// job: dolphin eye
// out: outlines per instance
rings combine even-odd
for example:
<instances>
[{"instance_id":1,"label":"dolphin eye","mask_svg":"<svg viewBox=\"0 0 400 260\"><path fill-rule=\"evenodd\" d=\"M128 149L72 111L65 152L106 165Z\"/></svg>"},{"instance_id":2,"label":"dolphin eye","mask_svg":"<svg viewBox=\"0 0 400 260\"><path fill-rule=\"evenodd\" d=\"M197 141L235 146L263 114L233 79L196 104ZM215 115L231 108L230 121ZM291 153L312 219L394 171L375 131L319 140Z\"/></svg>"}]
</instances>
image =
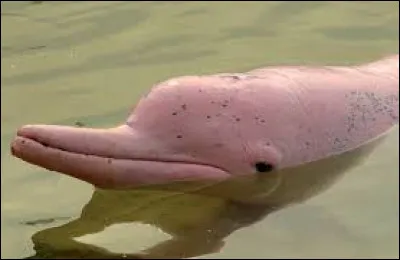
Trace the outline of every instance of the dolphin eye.
<instances>
[{"instance_id":1,"label":"dolphin eye","mask_svg":"<svg viewBox=\"0 0 400 260\"><path fill-rule=\"evenodd\" d=\"M274 169L273 165L270 164L265 162L258 162L256 163L255 164L255 169L258 170L256 171L261 173L268 172L269 172L273 170Z\"/></svg>"}]
</instances>

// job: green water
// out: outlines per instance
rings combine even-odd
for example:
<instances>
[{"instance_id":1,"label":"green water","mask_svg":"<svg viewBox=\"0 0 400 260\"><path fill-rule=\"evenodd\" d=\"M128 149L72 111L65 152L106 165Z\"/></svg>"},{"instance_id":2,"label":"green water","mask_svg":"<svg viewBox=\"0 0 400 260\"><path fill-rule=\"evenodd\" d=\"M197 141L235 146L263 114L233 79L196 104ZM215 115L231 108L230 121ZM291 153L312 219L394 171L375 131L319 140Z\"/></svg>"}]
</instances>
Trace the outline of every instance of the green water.
<instances>
[{"instance_id":1,"label":"green water","mask_svg":"<svg viewBox=\"0 0 400 260\"><path fill-rule=\"evenodd\" d=\"M79 122L91 127L106 127L118 124L124 120L135 103L154 83L179 75L240 71L274 64L350 64L373 60L399 51L399 2L143 2L1 2L1 9L1 257L17 258L33 256L50 257L111 255L111 251L115 253L135 253L168 239L167 235L155 227L162 222L174 233L196 223L200 226L215 225L215 219L221 219L222 200L197 197L178 197L163 203L164 193L143 194L144 200L136 196L94 193L90 185L25 163L10 156L9 145L17 127L29 123L40 123L73 125ZM349 172L329 190L303 203L271 214L254 224L238 230L206 245L201 241L182 241L164 250L181 252L185 250L195 257L234 258L245 257L264 258L277 257L365 257L372 258L399 257L399 196L398 129L396 127L365 163ZM67 235L93 233L83 244L75 243L63 238ZM167 255L161 246L156 256ZM177 204L188 205L185 209L175 209ZM77 225L64 225L78 218Z\"/></svg>"}]
</instances>

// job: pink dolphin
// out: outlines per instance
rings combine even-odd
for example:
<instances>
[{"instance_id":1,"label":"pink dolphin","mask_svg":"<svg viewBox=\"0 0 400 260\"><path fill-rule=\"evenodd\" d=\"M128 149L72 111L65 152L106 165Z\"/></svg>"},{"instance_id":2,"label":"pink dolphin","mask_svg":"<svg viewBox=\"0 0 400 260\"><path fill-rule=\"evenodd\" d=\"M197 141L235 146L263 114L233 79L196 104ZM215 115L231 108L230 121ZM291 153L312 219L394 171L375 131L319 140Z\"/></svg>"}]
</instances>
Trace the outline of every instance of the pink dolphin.
<instances>
[{"instance_id":1,"label":"pink dolphin","mask_svg":"<svg viewBox=\"0 0 400 260\"><path fill-rule=\"evenodd\" d=\"M49 125L27 125L18 130L16 138L12 142L12 154L27 162L72 176L101 188L112 189L132 188L140 185L161 184L186 180L200 180L223 181L235 176L249 176L273 174L267 172L303 165L354 150L384 135L398 122L399 110L399 55L394 55L377 61L357 66L331 66L319 67L293 66L271 67L240 73L179 77L157 84L146 96L141 99L125 124L109 129L96 129Z\"/></svg>"}]
</instances>

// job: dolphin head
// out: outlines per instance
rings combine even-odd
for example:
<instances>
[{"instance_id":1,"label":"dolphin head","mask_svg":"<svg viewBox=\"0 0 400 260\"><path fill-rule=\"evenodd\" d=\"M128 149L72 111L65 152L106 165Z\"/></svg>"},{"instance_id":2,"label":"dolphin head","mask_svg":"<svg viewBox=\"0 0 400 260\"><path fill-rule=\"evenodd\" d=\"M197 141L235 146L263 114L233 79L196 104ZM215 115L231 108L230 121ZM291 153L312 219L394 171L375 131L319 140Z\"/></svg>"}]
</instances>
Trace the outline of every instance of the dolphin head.
<instances>
[{"instance_id":1,"label":"dolphin head","mask_svg":"<svg viewBox=\"0 0 400 260\"><path fill-rule=\"evenodd\" d=\"M273 145L272 140L264 137L260 131L254 131L254 124L262 125L266 123L264 119L252 113L257 107L247 96L239 94L239 87L232 86L232 82L237 76L190 76L177 78L158 84L144 97L138 103L125 124L109 129L98 129L51 125L27 125L20 128L12 145L12 154L32 164L69 175L88 182L102 188L126 188L149 184L160 184L174 181L193 180L203 180L220 181L235 176L244 176L262 174L272 171L278 167L282 155ZM254 123L249 124L250 118Z\"/></svg>"}]
</instances>

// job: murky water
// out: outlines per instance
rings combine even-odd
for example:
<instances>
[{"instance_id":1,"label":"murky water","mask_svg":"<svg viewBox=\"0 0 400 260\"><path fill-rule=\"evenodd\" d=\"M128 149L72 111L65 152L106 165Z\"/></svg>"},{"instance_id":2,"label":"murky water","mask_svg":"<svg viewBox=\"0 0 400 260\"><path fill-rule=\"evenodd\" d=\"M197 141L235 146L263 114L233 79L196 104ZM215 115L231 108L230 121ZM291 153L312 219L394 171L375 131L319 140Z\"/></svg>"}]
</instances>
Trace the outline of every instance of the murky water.
<instances>
[{"instance_id":1,"label":"murky water","mask_svg":"<svg viewBox=\"0 0 400 260\"><path fill-rule=\"evenodd\" d=\"M154 83L179 75L240 71L273 64L347 64L368 61L399 51L399 2L216 2L7 2L1 1L1 9L1 222L1 257L66 257L121 256L120 253L134 253L153 247L149 252L155 256L176 255L185 250L185 256L238 258L243 257L265 258L276 257L365 257L374 258L399 257L399 197L398 128L394 129L388 137L362 165L350 171L329 190L301 204L272 213L252 225L230 233L223 230L227 222L215 222L222 216L223 200L198 196L187 197L161 193L110 194L94 190L91 186L68 177L46 171L11 157L9 151L9 143L18 126L29 123L63 124L67 125L82 124L94 127L114 126L124 120L132 106ZM222 235L206 237L200 235L192 240L175 239L171 242L164 242L194 223L201 227L216 226ZM227 211L241 219L240 213L234 206ZM264 214L255 211L254 217ZM80 237L73 241L69 236Z\"/></svg>"}]
</instances>

